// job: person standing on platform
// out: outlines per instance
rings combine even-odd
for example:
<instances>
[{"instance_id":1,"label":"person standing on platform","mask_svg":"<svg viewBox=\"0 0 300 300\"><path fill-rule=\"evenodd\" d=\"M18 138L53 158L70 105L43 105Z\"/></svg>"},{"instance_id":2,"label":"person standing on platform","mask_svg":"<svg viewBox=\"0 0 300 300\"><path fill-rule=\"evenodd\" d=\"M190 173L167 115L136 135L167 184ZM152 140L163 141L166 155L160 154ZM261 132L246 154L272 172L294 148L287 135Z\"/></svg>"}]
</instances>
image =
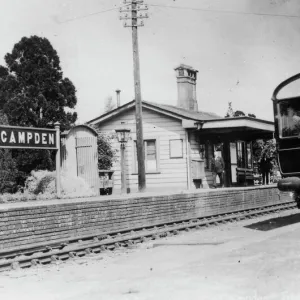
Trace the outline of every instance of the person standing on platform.
<instances>
[{"instance_id":1,"label":"person standing on platform","mask_svg":"<svg viewBox=\"0 0 300 300\"><path fill-rule=\"evenodd\" d=\"M216 181L216 177L218 176L220 180L220 186L223 187L224 187L224 174L225 164L223 159L220 154L216 151L214 152L214 156L212 159L211 163L211 167L213 174L213 185L216 189L217 186Z\"/></svg>"},{"instance_id":2,"label":"person standing on platform","mask_svg":"<svg viewBox=\"0 0 300 300\"><path fill-rule=\"evenodd\" d=\"M265 184L268 185L269 183L269 178L270 172L272 168L271 162L269 158L264 154L263 155L260 162L260 171L262 175L262 184L265 185Z\"/></svg>"}]
</instances>

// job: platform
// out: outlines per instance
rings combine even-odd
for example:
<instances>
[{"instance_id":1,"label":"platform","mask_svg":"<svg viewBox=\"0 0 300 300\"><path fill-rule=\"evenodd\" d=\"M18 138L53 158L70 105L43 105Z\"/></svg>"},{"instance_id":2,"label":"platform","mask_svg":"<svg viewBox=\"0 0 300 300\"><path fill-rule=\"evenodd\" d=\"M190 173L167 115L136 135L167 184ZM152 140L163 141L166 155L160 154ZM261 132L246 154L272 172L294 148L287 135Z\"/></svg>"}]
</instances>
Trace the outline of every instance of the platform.
<instances>
[{"instance_id":1,"label":"platform","mask_svg":"<svg viewBox=\"0 0 300 300\"><path fill-rule=\"evenodd\" d=\"M119 300L123 299L150 300L162 300L166 299L179 300L185 299L222 300L293 300L300 299L299 276L300 259L298 250L299 246L300 224L298 223L267 231L259 231L244 227L256 221L248 220L237 223L183 234L175 237L149 242L141 248L130 250L121 250L114 253L97 255L93 257L78 259L59 265L53 265L46 268L16 271L4 274L0 283L1 298L8 300L20 299L25 300L43 299L48 300L79 300L83 299L96 300ZM286 216L295 212L281 212ZM270 217L260 217L260 220L266 220Z\"/></svg>"}]
</instances>

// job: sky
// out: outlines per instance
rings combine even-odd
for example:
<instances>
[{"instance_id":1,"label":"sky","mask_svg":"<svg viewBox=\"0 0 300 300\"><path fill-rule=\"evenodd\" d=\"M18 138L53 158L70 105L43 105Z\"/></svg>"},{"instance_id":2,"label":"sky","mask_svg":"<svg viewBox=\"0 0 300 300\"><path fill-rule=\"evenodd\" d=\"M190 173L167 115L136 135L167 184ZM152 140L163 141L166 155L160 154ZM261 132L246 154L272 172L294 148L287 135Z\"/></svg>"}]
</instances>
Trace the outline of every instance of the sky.
<instances>
[{"instance_id":1,"label":"sky","mask_svg":"<svg viewBox=\"0 0 300 300\"><path fill-rule=\"evenodd\" d=\"M233 109L255 114L258 118L273 120L271 96L276 86L285 79L300 72L300 38L300 0L144 0L149 6L149 18L145 20L145 26L139 29L139 41L141 76L142 99L162 104L177 105L177 86L174 68L182 63L187 64L198 70L197 95L199 110L214 112L222 116L226 114L228 102L232 102ZM1 23L0 30L1 41L0 52L0 64L4 64L4 57L23 36L37 35L47 38L58 52L64 76L69 78L76 87L78 100L76 108L80 124L103 114L105 100L111 96L115 100L115 89L121 89L121 105L134 100L132 45L131 28L124 28L118 8L124 5L122 0L0 0L1 5L0 16ZM112 8L116 10L102 12Z\"/></svg>"}]
</instances>

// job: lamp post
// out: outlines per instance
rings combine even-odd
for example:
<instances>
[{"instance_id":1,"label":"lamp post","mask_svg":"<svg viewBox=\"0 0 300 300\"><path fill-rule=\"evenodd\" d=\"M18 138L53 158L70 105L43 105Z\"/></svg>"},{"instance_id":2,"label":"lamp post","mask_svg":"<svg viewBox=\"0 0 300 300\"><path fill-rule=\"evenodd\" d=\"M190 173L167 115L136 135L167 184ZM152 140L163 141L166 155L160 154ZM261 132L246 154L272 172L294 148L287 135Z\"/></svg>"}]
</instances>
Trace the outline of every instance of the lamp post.
<instances>
[{"instance_id":1,"label":"lamp post","mask_svg":"<svg viewBox=\"0 0 300 300\"><path fill-rule=\"evenodd\" d=\"M116 131L118 140L120 144L121 160L121 193L124 194L127 192L126 175L126 166L125 153L126 143L128 142L130 131L130 129L124 128L114 130Z\"/></svg>"}]
</instances>

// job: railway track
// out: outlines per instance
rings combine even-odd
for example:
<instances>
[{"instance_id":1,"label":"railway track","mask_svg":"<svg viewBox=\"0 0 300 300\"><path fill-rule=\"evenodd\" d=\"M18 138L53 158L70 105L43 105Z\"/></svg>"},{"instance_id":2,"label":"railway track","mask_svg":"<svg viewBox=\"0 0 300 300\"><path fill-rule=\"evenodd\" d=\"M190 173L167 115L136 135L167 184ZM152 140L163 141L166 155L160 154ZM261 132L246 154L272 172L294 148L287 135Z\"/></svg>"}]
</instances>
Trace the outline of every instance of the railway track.
<instances>
[{"instance_id":1,"label":"railway track","mask_svg":"<svg viewBox=\"0 0 300 300\"><path fill-rule=\"evenodd\" d=\"M208 217L198 218L177 222L162 224L154 226L119 232L113 232L109 234L89 236L74 239L63 242L40 246L31 246L24 249L4 252L0 252L0 272L9 270L56 263L79 257L87 256L119 249L123 247L133 248L136 244L178 234L182 231L188 231L194 229L208 228L213 226L217 226L231 222L235 222L256 217L296 208L296 203L292 201L287 203L268 206L252 209L238 211L231 213L216 215Z\"/></svg>"}]
</instances>

